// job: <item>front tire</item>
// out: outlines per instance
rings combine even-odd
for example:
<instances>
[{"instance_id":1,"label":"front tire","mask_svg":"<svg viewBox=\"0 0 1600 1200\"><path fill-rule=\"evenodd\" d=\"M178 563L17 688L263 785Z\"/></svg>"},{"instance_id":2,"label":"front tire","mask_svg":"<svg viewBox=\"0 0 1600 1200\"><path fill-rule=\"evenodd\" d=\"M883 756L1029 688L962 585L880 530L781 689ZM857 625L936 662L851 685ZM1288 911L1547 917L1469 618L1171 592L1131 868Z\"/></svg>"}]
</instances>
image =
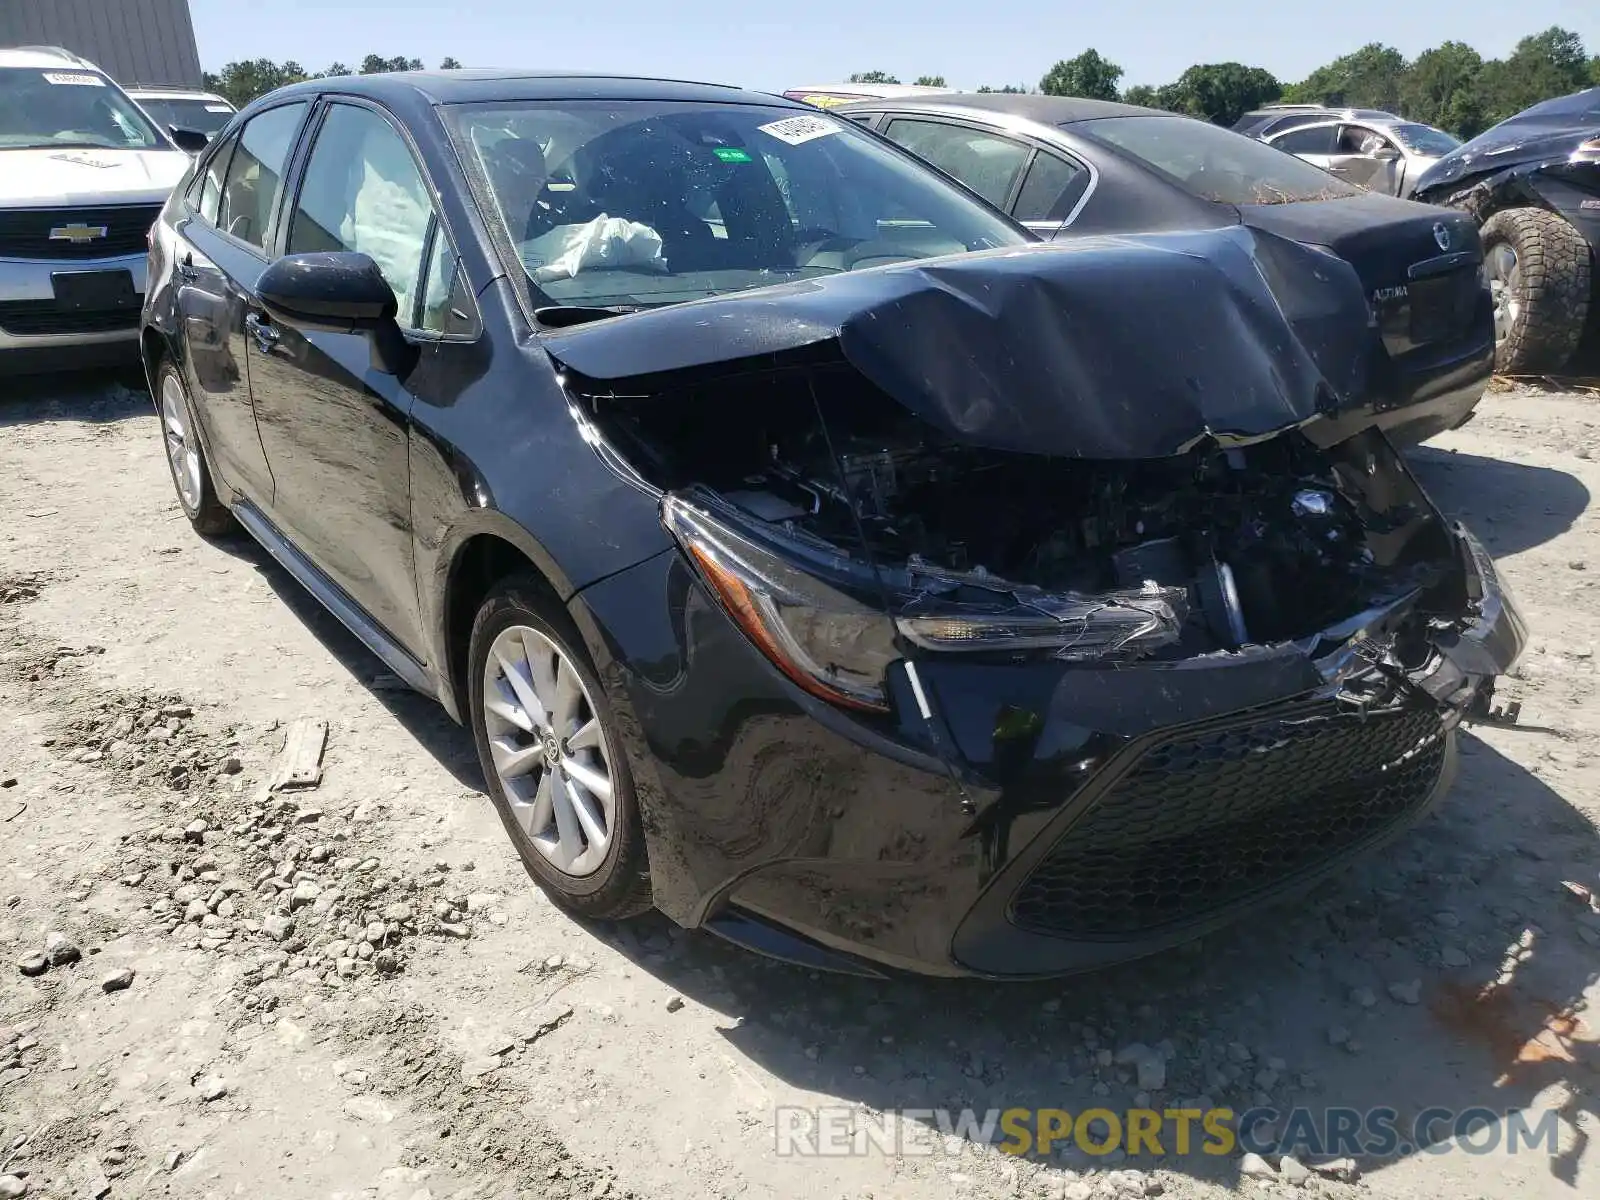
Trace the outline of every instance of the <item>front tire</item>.
<instances>
[{"instance_id":1,"label":"front tire","mask_svg":"<svg viewBox=\"0 0 1600 1200\"><path fill-rule=\"evenodd\" d=\"M1497 347L1496 368L1506 374L1535 374L1559 371L1567 364L1583 339L1590 300L1591 258L1589 247L1577 230L1556 214L1537 208L1517 208L1498 211L1483 227L1481 235L1495 301Z\"/></svg>"},{"instance_id":2,"label":"front tire","mask_svg":"<svg viewBox=\"0 0 1600 1200\"><path fill-rule=\"evenodd\" d=\"M527 870L560 907L581 917L617 921L651 908L647 853L631 776L616 731L616 721L580 637L535 577L516 575L495 587L477 614L470 638L468 684L471 724L489 794Z\"/></svg>"},{"instance_id":3,"label":"front tire","mask_svg":"<svg viewBox=\"0 0 1600 1200\"><path fill-rule=\"evenodd\" d=\"M217 496L191 404L180 372L170 358L162 361L156 376L156 403L170 473L180 505L196 532L206 537L216 537L232 532L236 526L233 516Z\"/></svg>"}]
</instances>

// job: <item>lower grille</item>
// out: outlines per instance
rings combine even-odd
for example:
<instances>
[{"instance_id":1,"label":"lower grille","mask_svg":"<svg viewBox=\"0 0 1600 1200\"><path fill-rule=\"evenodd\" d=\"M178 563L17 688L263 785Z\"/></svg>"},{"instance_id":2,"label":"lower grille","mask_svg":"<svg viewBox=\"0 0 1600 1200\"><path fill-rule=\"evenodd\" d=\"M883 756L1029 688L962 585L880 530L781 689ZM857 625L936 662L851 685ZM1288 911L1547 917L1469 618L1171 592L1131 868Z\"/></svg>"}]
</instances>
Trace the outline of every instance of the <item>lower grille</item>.
<instances>
[{"instance_id":1,"label":"lower grille","mask_svg":"<svg viewBox=\"0 0 1600 1200\"><path fill-rule=\"evenodd\" d=\"M1425 805L1443 769L1446 742L1438 717L1429 711L1398 710L1362 715L1330 709L1173 738L1148 750L1065 834L1013 896L1011 916L1015 925L1038 933L1089 938L1133 935L1188 921L1281 884L1399 823Z\"/></svg>"},{"instance_id":2,"label":"lower grille","mask_svg":"<svg viewBox=\"0 0 1600 1200\"><path fill-rule=\"evenodd\" d=\"M1478 305L1482 284L1478 269L1474 266L1411 282L1408 288L1410 307L1410 336L1412 341L1419 344L1450 340L1466 332L1470 327Z\"/></svg>"},{"instance_id":3,"label":"lower grille","mask_svg":"<svg viewBox=\"0 0 1600 1200\"><path fill-rule=\"evenodd\" d=\"M0 302L0 330L15 336L26 336L110 332L136 328L140 320L140 308L130 307L96 311L64 310L52 301Z\"/></svg>"},{"instance_id":4,"label":"lower grille","mask_svg":"<svg viewBox=\"0 0 1600 1200\"><path fill-rule=\"evenodd\" d=\"M15 209L0 211L0 258L83 260L145 253L148 249L147 234L161 213L161 204L83 208L53 209Z\"/></svg>"}]
</instances>

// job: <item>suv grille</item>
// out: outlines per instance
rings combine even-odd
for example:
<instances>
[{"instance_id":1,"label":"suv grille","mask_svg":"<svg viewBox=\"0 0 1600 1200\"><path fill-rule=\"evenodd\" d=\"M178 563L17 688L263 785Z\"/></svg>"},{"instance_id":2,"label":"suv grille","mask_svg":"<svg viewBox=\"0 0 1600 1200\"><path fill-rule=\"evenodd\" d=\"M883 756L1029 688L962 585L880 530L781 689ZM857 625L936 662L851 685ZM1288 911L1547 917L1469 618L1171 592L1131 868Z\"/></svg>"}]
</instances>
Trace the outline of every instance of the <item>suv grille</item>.
<instances>
[{"instance_id":1,"label":"suv grille","mask_svg":"<svg viewBox=\"0 0 1600 1200\"><path fill-rule=\"evenodd\" d=\"M75 260L103 258L147 252L147 234L161 212L161 204L93 208L0 210L0 258L15 258ZM105 236L82 241L51 237L51 230L66 230L76 226L86 226L91 229L106 228Z\"/></svg>"},{"instance_id":2,"label":"suv grille","mask_svg":"<svg viewBox=\"0 0 1600 1200\"><path fill-rule=\"evenodd\" d=\"M1443 769L1445 738L1435 713L1401 709L1362 715L1329 708L1302 715L1281 715L1252 724L1173 738L1150 749L1067 832L1012 897L1012 921L1021 928L1052 935L1094 938L1132 935L1187 921L1283 883L1405 820L1424 805Z\"/></svg>"},{"instance_id":3,"label":"suv grille","mask_svg":"<svg viewBox=\"0 0 1600 1200\"><path fill-rule=\"evenodd\" d=\"M63 310L53 301L14 301L0 303L0 330L16 336L109 332L138 327L141 310L136 306L105 310Z\"/></svg>"}]
</instances>

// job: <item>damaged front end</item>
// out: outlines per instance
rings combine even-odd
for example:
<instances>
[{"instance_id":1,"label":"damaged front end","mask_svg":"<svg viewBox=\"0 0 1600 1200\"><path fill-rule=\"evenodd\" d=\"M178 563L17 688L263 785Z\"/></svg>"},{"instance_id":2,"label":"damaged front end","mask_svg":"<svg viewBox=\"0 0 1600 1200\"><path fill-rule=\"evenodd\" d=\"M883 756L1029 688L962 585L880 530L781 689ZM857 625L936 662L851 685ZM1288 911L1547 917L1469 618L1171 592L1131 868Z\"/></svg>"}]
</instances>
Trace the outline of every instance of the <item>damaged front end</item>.
<instances>
[{"instance_id":1,"label":"damaged front end","mask_svg":"<svg viewBox=\"0 0 1600 1200\"><path fill-rule=\"evenodd\" d=\"M614 466L661 495L661 518L709 596L768 662L814 700L880 738L942 759L962 807L945 845L933 816L918 808L919 833L852 834L848 861L790 844L754 851L704 909L768 915L826 945L927 966L929 934L905 935L880 907L874 886L920 889L948 926L949 956L961 969L1006 976L1074 969L1174 940L1293 879L1304 879L1415 817L1444 785L1450 731L1468 712L1486 712L1495 679L1519 657L1527 632L1481 544L1438 514L1383 434L1371 429L1328 446L1317 439L1342 400L1294 323L1295 301L1270 309L1276 286L1266 269L1247 288L1224 270L1221 290L1191 289L1187 302L1212 308L1207 338L1155 337L1140 353L1083 343L1071 329L1075 297L1035 357L1098 359L1097 374L1161 382L1146 407L1088 387L1040 412L1034 446L1025 438L1037 377L1025 373L960 390L912 367L919 328L845 315L833 333L724 360L680 365L632 352L603 377L604 355L551 338L577 421ZM939 362L957 357L1008 317L1004 286L958 288L921 266L912 307L982 294L985 312L938 349ZM773 301L709 305L695 324L745 344ZM1246 849L1291 818L1317 826L1299 857ZM1316 325L1325 349L1365 331L1364 320L1329 302ZM1217 360L1237 365L1255 403L1210 395ZM969 380L990 374L981 345L968 360ZM1096 878L1092 897L1070 881Z\"/></svg>"},{"instance_id":2,"label":"damaged front end","mask_svg":"<svg viewBox=\"0 0 1600 1200\"><path fill-rule=\"evenodd\" d=\"M962 446L842 373L814 368L797 378L741 379L742 404L695 388L677 403L659 395L641 403L589 395L583 400L602 437L663 491L662 520L728 613L784 673L812 695L860 712L887 712L889 669L898 662L957 656L970 661L1155 668L1227 663L1259 655L1299 657L1327 684L1374 672L1382 688L1409 687L1455 709L1512 661L1524 637L1481 545L1445 525L1382 436L1370 432L1322 449L1297 429L1233 447L1209 443L1163 459L1126 461L1071 460ZM693 411L703 404L717 417L703 424Z\"/></svg>"}]
</instances>

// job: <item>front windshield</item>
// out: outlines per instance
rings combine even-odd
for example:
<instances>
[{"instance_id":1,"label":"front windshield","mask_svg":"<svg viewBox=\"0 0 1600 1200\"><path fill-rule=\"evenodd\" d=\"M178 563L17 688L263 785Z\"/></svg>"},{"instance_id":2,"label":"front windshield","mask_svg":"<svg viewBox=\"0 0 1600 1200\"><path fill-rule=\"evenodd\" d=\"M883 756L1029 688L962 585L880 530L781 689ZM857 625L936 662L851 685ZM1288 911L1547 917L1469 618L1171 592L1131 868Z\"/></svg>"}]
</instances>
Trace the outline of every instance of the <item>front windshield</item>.
<instances>
[{"instance_id":1,"label":"front windshield","mask_svg":"<svg viewBox=\"0 0 1600 1200\"><path fill-rule=\"evenodd\" d=\"M167 144L140 109L103 76L93 71L70 69L0 68L0 149L76 147L143 149L165 148Z\"/></svg>"},{"instance_id":2,"label":"front windshield","mask_svg":"<svg viewBox=\"0 0 1600 1200\"><path fill-rule=\"evenodd\" d=\"M1176 116L1128 116L1095 119L1076 124L1073 129L1103 144L1125 152L1199 198L1225 204L1259 205L1346 198L1366 193L1285 151L1200 120Z\"/></svg>"},{"instance_id":3,"label":"front windshield","mask_svg":"<svg viewBox=\"0 0 1600 1200\"><path fill-rule=\"evenodd\" d=\"M447 109L458 148L486 184L483 199L534 287L533 303L632 309L667 304L891 263L1024 243L1030 236L936 172L889 147L845 120L786 107L653 101L529 101Z\"/></svg>"},{"instance_id":4,"label":"front windshield","mask_svg":"<svg viewBox=\"0 0 1600 1200\"><path fill-rule=\"evenodd\" d=\"M233 108L225 103L197 97L137 97L140 107L162 127L186 128L213 135L223 127L234 114Z\"/></svg>"},{"instance_id":5,"label":"front windshield","mask_svg":"<svg viewBox=\"0 0 1600 1200\"><path fill-rule=\"evenodd\" d=\"M1389 132L1408 149L1420 155L1441 156L1449 153L1461 145L1460 141L1452 136L1433 127L1414 123L1405 123L1390 127Z\"/></svg>"}]
</instances>

